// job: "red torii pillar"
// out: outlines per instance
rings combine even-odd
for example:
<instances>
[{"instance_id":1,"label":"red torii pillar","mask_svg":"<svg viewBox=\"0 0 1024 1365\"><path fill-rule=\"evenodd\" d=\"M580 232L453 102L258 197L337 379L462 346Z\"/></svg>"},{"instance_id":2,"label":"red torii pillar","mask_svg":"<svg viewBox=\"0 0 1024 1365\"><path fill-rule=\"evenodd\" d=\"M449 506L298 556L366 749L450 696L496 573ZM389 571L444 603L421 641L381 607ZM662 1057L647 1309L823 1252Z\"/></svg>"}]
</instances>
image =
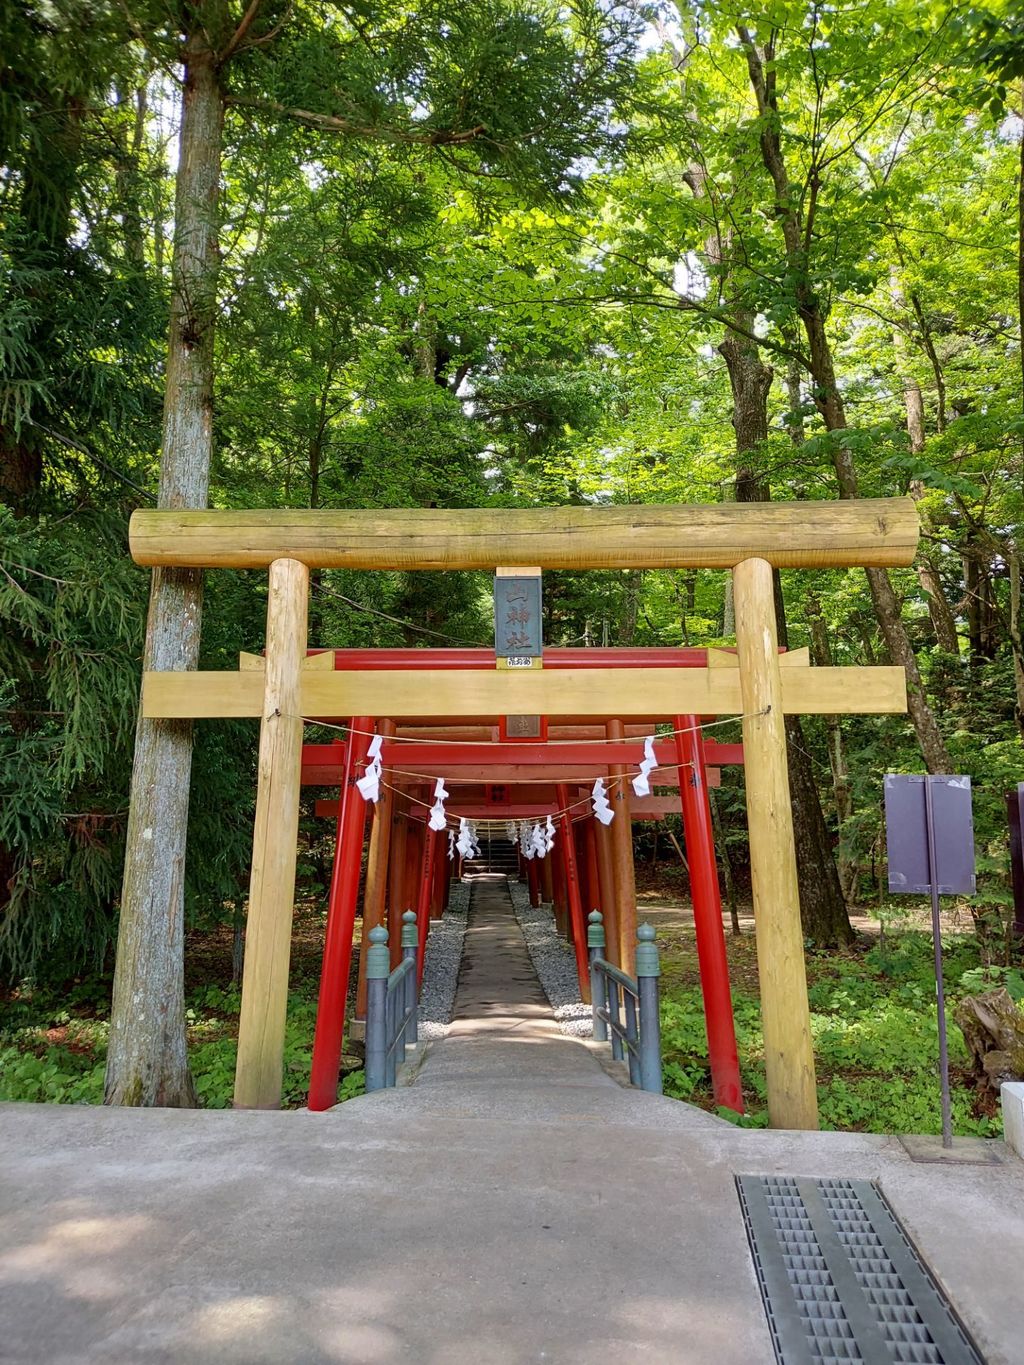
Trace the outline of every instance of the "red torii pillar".
<instances>
[{"instance_id":1,"label":"red torii pillar","mask_svg":"<svg viewBox=\"0 0 1024 1365\"><path fill-rule=\"evenodd\" d=\"M418 947L417 962L418 981L422 982L426 943L432 902L436 895L436 858L441 831L436 831L424 825L419 894L417 904Z\"/></svg>"},{"instance_id":2,"label":"red torii pillar","mask_svg":"<svg viewBox=\"0 0 1024 1365\"><path fill-rule=\"evenodd\" d=\"M527 879L529 894L529 901L532 908L540 908L541 902L540 872L535 859L526 860Z\"/></svg>"},{"instance_id":3,"label":"red torii pillar","mask_svg":"<svg viewBox=\"0 0 1024 1365\"><path fill-rule=\"evenodd\" d=\"M710 805L706 781L703 742L696 715L674 717L676 748L679 765L679 784L694 917L696 941L714 1098L718 1104L742 1114L744 1110L741 1086Z\"/></svg>"},{"instance_id":4,"label":"red torii pillar","mask_svg":"<svg viewBox=\"0 0 1024 1365\"><path fill-rule=\"evenodd\" d=\"M569 926L574 947L582 1002L590 1003L589 959L586 938L585 920L580 889L579 869L569 806L569 790L567 785L559 784L556 789L558 805L563 809L558 819L561 838L556 842L555 851L561 851L560 865L564 872L565 887Z\"/></svg>"},{"instance_id":5,"label":"red torii pillar","mask_svg":"<svg viewBox=\"0 0 1024 1365\"><path fill-rule=\"evenodd\" d=\"M367 716L352 719L349 744L346 748L336 830L336 839L313 1049L308 1104L309 1110L322 1111L336 1104L343 1038L344 1016L351 962L355 915L361 866L367 805L355 787L370 744L372 721Z\"/></svg>"}]
</instances>

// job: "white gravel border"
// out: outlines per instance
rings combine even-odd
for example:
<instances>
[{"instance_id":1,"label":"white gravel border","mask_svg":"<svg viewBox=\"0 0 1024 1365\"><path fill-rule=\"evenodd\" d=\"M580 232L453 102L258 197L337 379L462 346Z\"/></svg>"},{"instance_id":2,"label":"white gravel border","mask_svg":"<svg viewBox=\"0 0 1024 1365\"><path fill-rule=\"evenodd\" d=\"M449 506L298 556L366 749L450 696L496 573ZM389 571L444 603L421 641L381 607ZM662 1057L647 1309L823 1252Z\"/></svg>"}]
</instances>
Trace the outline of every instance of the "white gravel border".
<instances>
[{"instance_id":1,"label":"white gravel border","mask_svg":"<svg viewBox=\"0 0 1024 1365\"><path fill-rule=\"evenodd\" d=\"M421 1040L433 1040L445 1037L452 1018L467 925L470 894L470 884L454 882L450 890L449 905L442 918L431 923L428 934L418 1012L418 1035Z\"/></svg>"},{"instance_id":2,"label":"white gravel border","mask_svg":"<svg viewBox=\"0 0 1024 1365\"><path fill-rule=\"evenodd\" d=\"M584 1038L592 1037L592 1008L580 1000L579 983L573 946L557 934L551 907L534 908L530 906L528 885L509 879L509 889L517 921L522 931L531 960L561 1032L569 1036Z\"/></svg>"}]
</instances>

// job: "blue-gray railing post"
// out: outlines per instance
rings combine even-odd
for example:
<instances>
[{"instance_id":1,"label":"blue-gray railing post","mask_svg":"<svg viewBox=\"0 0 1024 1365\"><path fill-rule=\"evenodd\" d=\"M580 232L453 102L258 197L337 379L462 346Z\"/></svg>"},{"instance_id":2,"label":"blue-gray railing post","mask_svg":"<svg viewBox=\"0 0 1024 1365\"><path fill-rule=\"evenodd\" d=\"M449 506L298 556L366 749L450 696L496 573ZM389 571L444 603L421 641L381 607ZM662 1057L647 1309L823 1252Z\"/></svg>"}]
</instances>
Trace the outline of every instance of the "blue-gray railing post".
<instances>
[{"instance_id":1,"label":"blue-gray railing post","mask_svg":"<svg viewBox=\"0 0 1024 1365\"><path fill-rule=\"evenodd\" d=\"M403 1048L407 1045L415 1045L418 1039L417 1012L417 977L418 937L417 914L410 909L403 913L403 923L401 940L403 961L412 960L412 966L405 975L403 1007L406 1017Z\"/></svg>"},{"instance_id":2,"label":"blue-gray railing post","mask_svg":"<svg viewBox=\"0 0 1024 1365\"><path fill-rule=\"evenodd\" d=\"M607 1010L607 1016L613 1059L617 1061L623 1060L624 1054L620 1007L620 985L611 975L604 974L605 979Z\"/></svg>"},{"instance_id":3,"label":"blue-gray railing post","mask_svg":"<svg viewBox=\"0 0 1024 1365\"><path fill-rule=\"evenodd\" d=\"M640 1042L639 1034L638 999L631 991L622 991L626 1022L626 1056L631 1084L644 1089L639 1052Z\"/></svg>"},{"instance_id":4,"label":"blue-gray railing post","mask_svg":"<svg viewBox=\"0 0 1024 1365\"><path fill-rule=\"evenodd\" d=\"M636 968L639 1003L640 1061L640 1085L645 1090L660 1094L663 1090L660 1027L660 1005L659 998L660 956L655 940L656 932L651 924L642 924L637 931Z\"/></svg>"},{"instance_id":5,"label":"blue-gray railing post","mask_svg":"<svg viewBox=\"0 0 1024 1365\"><path fill-rule=\"evenodd\" d=\"M390 960L387 929L380 924L370 929L368 936L370 946L367 951L367 1002L365 1068L365 1085L367 1093L387 1086L388 1025L388 978L390 971Z\"/></svg>"},{"instance_id":6,"label":"blue-gray railing post","mask_svg":"<svg viewBox=\"0 0 1024 1365\"><path fill-rule=\"evenodd\" d=\"M588 929L587 934L592 1002L593 1038L602 1042L607 1040L607 1027L601 1011L607 1007L604 975L596 965L598 959L603 958L606 944L602 913L596 909L588 915Z\"/></svg>"}]
</instances>

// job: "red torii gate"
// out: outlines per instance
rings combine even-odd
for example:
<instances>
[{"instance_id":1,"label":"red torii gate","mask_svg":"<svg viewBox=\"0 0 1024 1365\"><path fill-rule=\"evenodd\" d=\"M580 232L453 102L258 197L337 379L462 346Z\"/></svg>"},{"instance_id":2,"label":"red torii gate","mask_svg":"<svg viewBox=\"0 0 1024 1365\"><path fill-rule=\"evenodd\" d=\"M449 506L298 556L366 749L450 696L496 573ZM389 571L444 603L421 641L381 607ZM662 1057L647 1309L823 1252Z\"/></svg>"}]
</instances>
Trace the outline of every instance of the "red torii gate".
<instances>
[{"instance_id":1,"label":"red torii gate","mask_svg":"<svg viewBox=\"0 0 1024 1365\"><path fill-rule=\"evenodd\" d=\"M499 823L560 812L561 837L556 846L582 992L589 993L582 882L597 906L593 875L580 872L580 850L576 848L567 807L588 805L585 794L571 801L569 783L608 775L610 764L637 766L644 755L643 735L654 735L654 723L628 726L630 738L608 741L604 727L565 724L551 727L547 740L501 740L499 727L467 727L473 738L451 738L452 729L436 722L430 726L406 725L383 743L381 756L385 769L400 765L404 778L434 779L472 772L474 793L447 803L449 814ZM743 763L742 745L704 741L697 716L676 716L673 735L654 742L659 769L679 775L679 807L683 816L713 1090L718 1103L742 1113L743 1107L708 789L722 763ZM302 783L340 786L341 800L317 803L318 813L338 815L308 1106L319 1111L336 1103L346 1001L367 807L354 785L364 765L372 727L369 718L351 718L349 742L302 746ZM493 651L469 649L358 649L333 651L334 670L494 670ZM708 649L601 649L547 649L544 668L708 667ZM438 832L427 829L424 834L417 904L420 927L420 971L429 913L439 904L438 869L445 859ZM486 799L498 786L505 790L536 775L523 801ZM642 819L646 800L657 814L671 808L664 798L632 798ZM539 901L538 877L529 865L531 900ZM629 810L629 799L618 803L623 815Z\"/></svg>"}]
</instances>

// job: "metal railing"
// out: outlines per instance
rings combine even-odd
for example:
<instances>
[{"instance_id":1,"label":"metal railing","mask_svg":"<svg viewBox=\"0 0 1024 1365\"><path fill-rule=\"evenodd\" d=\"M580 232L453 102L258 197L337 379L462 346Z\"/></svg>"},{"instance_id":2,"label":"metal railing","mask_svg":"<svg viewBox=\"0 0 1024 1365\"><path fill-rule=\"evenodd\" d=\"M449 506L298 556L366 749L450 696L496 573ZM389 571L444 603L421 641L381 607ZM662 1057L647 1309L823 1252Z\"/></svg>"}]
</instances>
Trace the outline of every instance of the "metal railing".
<instances>
[{"instance_id":1,"label":"metal railing","mask_svg":"<svg viewBox=\"0 0 1024 1365\"><path fill-rule=\"evenodd\" d=\"M595 909L588 917L588 944L593 1014L593 1036L596 1041L610 1041L614 1060L627 1058L631 1083L651 1093L663 1093L659 999L660 962L654 927L646 923L637 929L636 980L632 978L604 958L605 934L602 914Z\"/></svg>"},{"instance_id":2,"label":"metal railing","mask_svg":"<svg viewBox=\"0 0 1024 1365\"><path fill-rule=\"evenodd\" d=\"M417 1011L418 1007L417 972L418 937L416 913L409 909L403 914L401 935L402 961L391 971L387 929L380 924L369 931L370 946L367 953L367 993L365 1087L367 1092L395 1086L398 1065L405 1060L406 1046L417 1042Z\"/></svg>"}]
</instances>

